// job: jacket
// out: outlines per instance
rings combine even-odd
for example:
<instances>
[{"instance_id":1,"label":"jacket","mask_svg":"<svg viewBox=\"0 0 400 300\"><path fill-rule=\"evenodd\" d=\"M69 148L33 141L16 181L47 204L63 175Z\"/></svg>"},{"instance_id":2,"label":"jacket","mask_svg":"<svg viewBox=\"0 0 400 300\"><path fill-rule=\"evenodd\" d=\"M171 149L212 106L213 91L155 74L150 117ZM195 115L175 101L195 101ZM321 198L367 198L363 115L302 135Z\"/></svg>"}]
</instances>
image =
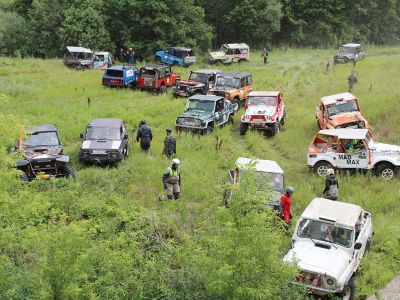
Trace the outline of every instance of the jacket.
<instances>
[{"instance_id":1,"label":"jacket","mask_svg":"<svg viewBox=\"0 0 400 300\"><path fill-rule=\"evenodd\" d=\"M176 139L174 136L170 135L168 136L166 136L164 142L164 148L163 152L165 155L169 155L177 153L176 152Z\"/></svg>"},{"instance_id":2,"label":"jacket","mask_svg":"<svg viewBox=\"0 0 400 300\"><path fill-rule=\"evenodd\" d=\"M136 141L139 141L139 139L147 140L152 141L153 136L152 133L151 128L146 125L142 125L138 130L137 134Z\"/></svg>"},{"instance_id":3,"label":"jacket","mask_svg":"<svg viewBox=\"0 0 400 300\"><path fill-rule=\"evenodd\" d=\"M290 224L291 216L291 198L285 194L281 197L280 202L280 204L282 209L281 214L281 218L287 223L285 224Z\"/></svg>"}]
</instances>

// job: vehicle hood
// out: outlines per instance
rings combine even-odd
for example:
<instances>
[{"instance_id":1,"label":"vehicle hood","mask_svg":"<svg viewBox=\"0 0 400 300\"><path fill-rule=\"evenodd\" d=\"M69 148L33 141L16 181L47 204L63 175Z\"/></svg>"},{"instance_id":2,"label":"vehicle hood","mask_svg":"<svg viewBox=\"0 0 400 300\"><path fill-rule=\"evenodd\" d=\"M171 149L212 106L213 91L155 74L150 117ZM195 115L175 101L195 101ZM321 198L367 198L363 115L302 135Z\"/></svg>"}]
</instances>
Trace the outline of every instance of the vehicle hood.
<instances>
[{"instance_id":1,"label":"vehicle hood","mask_svg":"<svg viewBox=\"0 0 400 300\"><path fill-rule=\"evenodd\" d=\"M122 141L120 140L84 140L81 145L81 149L96 150L115 150L119 149Z\"/></svg>"},{"instance_id":2,"label":"vehicle hood","mask_svg":"<svg viewBox=\"0 0 400 300\"><path fill-rule=\"evenodd\" d=\"M187 111L180 115L178 118L191 118L196 119L205 120L209 119L213 117L213 113L211 112L207 112L195 110L190 110L192 111Z\"/></svg>"},{"instance_id":3,"label":"vehicle hood","mask_svg":"<svg viewBox=\"0 0 400 300\"><path fill-rule=\"evenodd\" d=\"M352 123L362 121L366 124L367 124L367 122L360 112L348 112L346 113L338 114L331 117L331 122L334 127L340 125Z\"/></svg>"},{"instance_id":4,"label":"vehicle hood","mask_svg":"<svg viewBox=\"0 0 400 300\"><path fill-rule=\"evenodd\" d=\"M396 157L400 158L400 146L388 144L374 142L369 144L371 145L369 146L373 153L374 152L378 152L380 153L389 155L393 157L394 156L398 156Z\"/></svg>"},{"instance_id":5,"label":"vehicle hood","mask_svg":"<svg viewBox=\"0 0 400 300\"><path fill-rule=\"evenodd\" d=\"M198 81L190 80L180 80L179 82L179 86L180 85L196 86L197 87L204 86L204 83Z\"/></svg>"},{"instance_id":6,"label":"vehicle hood","mask_svg":"<svg viewBox=\"0 0 400 300\"><path fill-rule=\"evenodd\" d=\"M245 115L263 115L272 117L275 113L276 112L276 108L275 106L259 105L251 105L253 106L248 106L245 112Z\"/></svg>"},{"instance_id":7,"label":"vehicle hood","mask_svg":"<svg viewBox=\"0 0 400 300\"><path fill-rule=\"evenodd\" d=\"M341 58L347 58L345 57L349 58L354 56L354 53L339 53L341 54L338 54L334 57Z\"/></svg>"},{"instance_id":8,"label":"vehicle hood","mask_svg":"<svg viewBox=\"0 0 400 300\"><path fill-rule=\"evenodd\" d=\"M300 269L320 274L326 274L338 280L344 272L351 259L352 259L350 254L339 247L337 249L333 246L329 249L327 249L315 246L312 241L299 241L295 241L294 246L287 254L284 258L285 261L297 261L297 264Z\"/></svg>"},{"instance_id":9,"label":"vehicle hood","mask_svg":"<svg viewBox=\"0 0 400 300\"><path fill-rule=\"evenodd\" d=\"M223 92L235 90L236 89L230 86L224 86L218 85L220 86L215 86L213 89L213 91L218 92Z\"/></svg>"},{"instance_id":10,"label":"vehicle hood","mask_svg":"<svg viewBox=\"0 0 400 300\"><path fill-rule=\"evenodd\" d=\"M62 147L60 146L40 146L38 147L25 148L23 151L23 154L26 158L31 159L35 159L54 158L62 154Z\"/></svg>"},{"instance_id":11,"label":"vehicle hood","mask_svg":"<svg viewBox=\"0 0 400 300\"><path fill-rule=\"evenodd\" d=\"M209 54L212 58L217 59L224 59L226 56L224 52L220 51L215 51L217 52L210 52Z\"/></svg>"}]
</instances>

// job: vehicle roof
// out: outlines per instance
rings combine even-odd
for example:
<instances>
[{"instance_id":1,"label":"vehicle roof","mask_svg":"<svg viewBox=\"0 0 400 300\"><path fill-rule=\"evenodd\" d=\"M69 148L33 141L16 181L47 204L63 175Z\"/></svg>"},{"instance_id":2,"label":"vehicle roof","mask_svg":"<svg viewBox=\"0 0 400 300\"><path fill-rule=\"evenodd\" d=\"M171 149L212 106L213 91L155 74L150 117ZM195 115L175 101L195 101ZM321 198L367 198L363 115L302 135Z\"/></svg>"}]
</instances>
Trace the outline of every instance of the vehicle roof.
<instances>
[{"instance_id":1,"label":"vehicle roof","mask_svg":"<svg viewBox=\"0 0 400 300\"><path fill-rule=\"evenodd\" d=\"M336 101L340 99L345 100L352 100L357 98L352 94L348 92L344 92L346 93L342 93L333 95L325 96L321 98L321 102L325 105L328 105L336 103Z\"/></svg>"},{"instance_id":2,"label":"vehicle roof","mask_svg":"<svg viewBox=\"0 0 400 300\"><path fill-rule=\"evenodd\" d=\"M95 119L90 122L89 125L96 127L103 127L116 128L120 128L123 122L121 119L109 118L97 118L99 119Z\"/></svg>"},{"instance_id":3,"label":"vehicle roof","mask_svg":"<svg viewBox=\"0 0 400 300\"><path fill-rule=\"evenodd\" d=\"M224 72L224 73L220 75L226 77L242 78L246 77L251 76L251 74L246 72L234 71L230 71L232 72Z\"/></svg>"},{"instance_id":4,"label":"vehicle roof","mask_svg":"<svg viewBox=\"0 0 400 300\"><path fill-rule=\"evenodd\" d=\"M352 43L348 43L341 46L344 47L358 47L362 45L360 44Z\"/></svg>"},{"instance_id":5,"label":"vehicle roof","mask_svg":"<svg viewBox=\"0 0 400 300\"><path fill-rule=\"evenodd\" d=\"M356 129L346 128L342 128L340 129L330 129L320 130L319 133L322 134L332 136L336 136L340 139L353 139L360 140L365 139L368 133L368 129Z\"/></svg>"},{"instance_id":6,"label":"vehicle roof","mask_svg":"<svg viewBox=\"0 0 400 300\"><path fill-rule=\"evenodd\" d=\"M172 47L170 47L168 48L176 50L181 51L192 51L193 49L181 46L176 46Z\"/></svg>"},{"instance_id":7,"label":"vehicle roof","mask_svg":"<svg viewBox=\"0 0 400 300\"><path fill-rule=\"evenodd\" d=\"M253 91L248 94L249 98L250 96L257 97L268 96L272 96L276 97L282 92L278 91Z\"/></svg>"},{"instance_id":8,"label":"vehicle roof","mask_svg":"<svg viewBox=\"0 0 400 300\"><path fill-rule=\"evenodd\" d=\"M80 47L70 46L68 46L66 47L69 52L77 52L88 53L92 53L92 50L88 48Z\"/></svg>"},{"instance_id":9,"label":"vehicle roof","mask_svg":"<svg viewBox=\"0 0 400 300\"><path fill-rule=\"evenodd\" d=\"M195 70L191 72L197 73L212 74L222 74L223 72L224 71L213 69L202 69L198 70Z\"/></svg>"},{"instance_id":10,"label":"vehicle roof","mask_svg":"<svg viewBox=\"0 0 400 300\"><path fill-rule=\"evenodd\" d=\"M119 66L112 66L107 68L106 70L117 70L132 69L137 69L137 67L133 66L117 65Z\"/></svg>"},{"instance_id":11,"label":"vehicle roof","mask_svg":"<svg viewBox=\"0 0 400 300\"><path fill-rule=\"evenodd\" d=\"M236 161L235 163L238 168L240 168L244 169L246 166L254 164L255 170L257 172L273 173L284 174L284 172L281 167L280 167L276 161L268 160L256 159L252 159L243 157L239 157Z\"/></svg>"},{"instance_id":12,"label":"vehicle roof","mask_svg":"<svg viewBox=\"0 0 400 300\"><path fill-rule=\"evenodd\" d=\"M58 131L57 127L53 126L55 125L47 124L43 124L45 125L37 125L32 127L27 130L29 132L43 132L54 131Z\"/></svg>"},{"instance_id":13,"label":"vehicle roof","mask_svg":"<svg viewBox=\"0 0 400 300\"><path fill-rule=\"evenodd\" d=\"M311 202L302 213L301 217L309 219L320 220L320 218L333 220L337 223L345 226L354 227L359 217L363 210L360 206L348 203L338 201L334 201L323 198L314 198Z\"/></svg>"},{"instance_id":14,"label":"vehicle roof","mask_svg":"<svg viewBox=\"0 0 400 300\"><path fill-rule=\"evenodd\" d=\"M98 55L111 55L110 52L106 52L98 51L100 52L96 52L93 54Z\"/></svg>"},{"instance_id":15,"label":"vehicle roof","mask_svg":"<svg viewBox=\"0 0 400 300\"><path fill-rule=\"evenodd\" d=\"M142 70L142 68L147 69L160 69L165 68L170 66L163 65L159 65L155 64L153 65L146 65L141 67Z\"/></svg>"},{"instance_id":16,"label":"vehicle roof","mask_svg":"<svg viewBox=\"0 0 400 300\"><path fill-rule=\"evenodd\" d=\"M190 97L189 96L189 100L196 99L196 100L211 101L217 101L225 97L220 96L210 95L205 95L197 94Z\"/></svg>"},{"instance_id":17,"label":"vehicle roof","mask_svg":"<svg viewBox=\"0 0 400 300\"><path fill-rule=\"evenodd\" d=\"M249 46L247 44L243 43L232 43L228 44L223 44L229 47L230 48L249 48Z\"/></svg>"}]
</instances>

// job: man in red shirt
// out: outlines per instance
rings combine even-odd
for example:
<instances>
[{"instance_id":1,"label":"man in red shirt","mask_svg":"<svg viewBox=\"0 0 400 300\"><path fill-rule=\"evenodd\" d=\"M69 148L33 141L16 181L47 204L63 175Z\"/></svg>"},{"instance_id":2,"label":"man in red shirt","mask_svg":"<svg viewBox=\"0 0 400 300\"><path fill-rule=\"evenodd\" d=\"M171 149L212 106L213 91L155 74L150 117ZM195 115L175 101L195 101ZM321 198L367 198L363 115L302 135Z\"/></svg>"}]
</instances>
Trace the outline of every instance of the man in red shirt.
<instances>
[{"instance_id":1,"label":"man in red shirt","mask_svg":"<svg viewBox=\"0 0 400 300\"><path fill-rule=\"evenodd\" d=\"M280 203L281 209L280 216L282 220L284 220L287 225L290 225L291 221L291 197L293 196L294 192L294 188L289 186L289 187L286 188L286 190L285 194L281 196Z\"/></svg>"}]
</instances>

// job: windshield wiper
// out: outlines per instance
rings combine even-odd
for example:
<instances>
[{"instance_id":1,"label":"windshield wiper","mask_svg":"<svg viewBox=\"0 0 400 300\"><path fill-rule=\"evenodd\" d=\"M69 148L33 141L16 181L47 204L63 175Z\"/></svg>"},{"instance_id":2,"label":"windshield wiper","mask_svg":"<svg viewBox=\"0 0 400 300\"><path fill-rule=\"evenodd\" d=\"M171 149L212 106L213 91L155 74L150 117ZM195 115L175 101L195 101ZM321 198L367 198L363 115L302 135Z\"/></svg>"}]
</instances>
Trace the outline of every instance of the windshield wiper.
<instances>
[{"instance_id":1,"label":"windshield wiper","mask_svg":"<svg viewBox=\"0 0 400 300\"><path fill-rule=\"evenodd\" d=\"M331 246L334 246L337 250L337 247L333 244L335 243L330 241L324 240L323 241L323 242L327 242L331 244L333 245Z\"/></svg>"}]
</instances>

